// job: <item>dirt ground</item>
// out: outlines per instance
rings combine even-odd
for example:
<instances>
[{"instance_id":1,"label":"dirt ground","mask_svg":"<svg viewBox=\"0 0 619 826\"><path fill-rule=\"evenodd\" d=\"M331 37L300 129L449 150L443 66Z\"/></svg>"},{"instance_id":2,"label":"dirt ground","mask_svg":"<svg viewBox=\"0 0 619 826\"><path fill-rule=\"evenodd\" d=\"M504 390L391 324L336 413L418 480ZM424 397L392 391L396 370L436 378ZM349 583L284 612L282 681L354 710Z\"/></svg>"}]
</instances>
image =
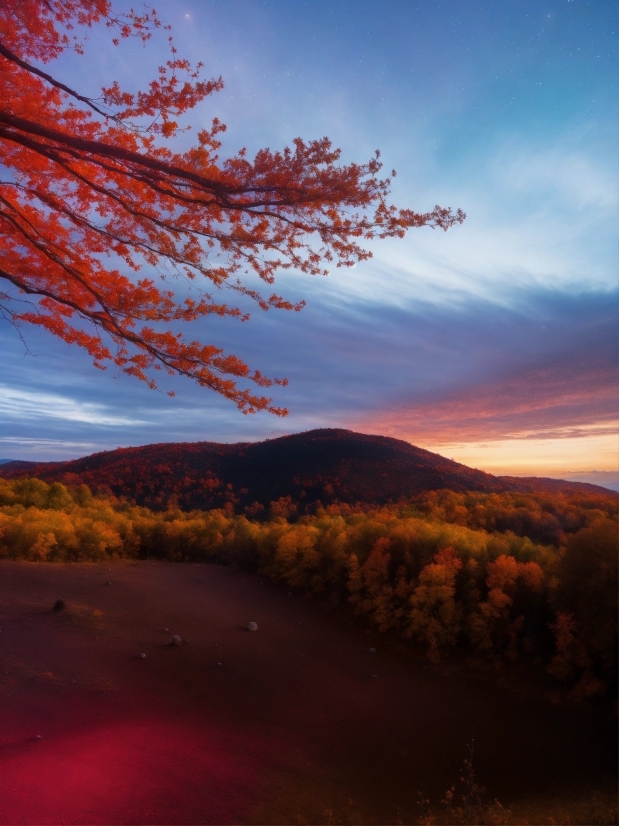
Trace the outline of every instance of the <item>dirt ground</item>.
<instances>
[{"instance_id":1,"label":"dirt ground","mask_svg":"<svg viewBox=\"0 0 619 826\"><path fill-rule=\"evenodd\" d=\"M500 687L493 676L432 666L420 657L405 657L378 634L364 630L341 613L253 576L218 566L146 562L105 565L81 564L37 564L0 562L0 824L415 823L419 790L437 804L457 779L468 741L476 739L476 774L491 796L514 808L513 822L524 823L536 810L548 817L597 793L612 800L616 770L615 727L597 711L555 706L528 692ZM63 611L50 610L58 598L67 603ZM182 637L180 646L168 645L173 633ZM246 630L250 620L259 624L256 633Z\"/></svg>"}]
</instances>

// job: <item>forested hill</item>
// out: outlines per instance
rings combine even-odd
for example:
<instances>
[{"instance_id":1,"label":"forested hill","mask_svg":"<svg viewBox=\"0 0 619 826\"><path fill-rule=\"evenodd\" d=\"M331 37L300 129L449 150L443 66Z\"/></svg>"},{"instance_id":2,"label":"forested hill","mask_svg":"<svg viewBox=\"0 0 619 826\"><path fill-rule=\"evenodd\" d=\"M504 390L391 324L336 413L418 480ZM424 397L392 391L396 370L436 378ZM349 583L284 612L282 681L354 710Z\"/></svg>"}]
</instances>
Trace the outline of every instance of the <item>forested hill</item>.
<instances>
[{"instance_id":1,"label":"forested hill","mask_svg":"<svg viewBox=\"0 0 619 826\"><path fill-rule=\"evenodd\" d=\"M58 463L11 462L0 466L0 475L9 478L28 476L73 485L85 483L94 491L108 491L148 507L161 508L174 503L183 509L220 507L230 502L238 512L257 503L264 506L287 496L302 509L319 501L324 505L334 502L384 504L410 498L426 491L439 490L493 492L517 491L555 493L582 492L611 494L603 488L592 485L534 478L498 477L473 469L397 439L367 435L339 429L320 429L255 443L224 444L207 442L157 444L98 453L76 460Z\"/></svg>"}]
</instances>

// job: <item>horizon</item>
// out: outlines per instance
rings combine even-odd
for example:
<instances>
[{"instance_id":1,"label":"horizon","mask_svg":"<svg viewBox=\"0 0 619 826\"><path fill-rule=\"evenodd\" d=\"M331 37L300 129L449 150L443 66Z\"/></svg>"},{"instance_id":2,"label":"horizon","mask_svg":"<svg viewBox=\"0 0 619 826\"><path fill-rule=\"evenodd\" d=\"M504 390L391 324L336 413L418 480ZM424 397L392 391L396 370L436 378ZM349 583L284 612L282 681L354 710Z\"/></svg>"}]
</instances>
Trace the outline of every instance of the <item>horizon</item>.
<instances>
[{"instance_id":1,"label":"horizon","mask_svg":"<svg viewBox=\"0 0 619 826\"><path fill-rule=\"evenodd\" d=\"M615 492L619 492L619 471L608 471L591 468L587 470L575 471L568 471L561 474L550 472L546 474L532 474L519 472L499 471L490 474L497 477L538 478L546 478L580 483L584 482ZM250 444L309 433L319 430L339 430L360 435L377 436L384 435L377 433L362 433L342 428L316 428L295 433L283 433L262 440L258 439L243 441L213 442L209 440L196 440L176 442L160 442L151 444L191 444L203 442L219 444ZM68 462L86 458L94 454L87 453L62 459L44 460L33 458L26 460L10 458L0 458L0 466L15 461L26 461L36 463L48 461L59 462ZM93 453L104 453L150 446L151 445L122 445ZM484 470L458 461L453 458L434 451L429 451L449 460L476 470ZM397 439L415 447L420 447L408 441Z\"/></svg>"},{"instance_id":2,"label":"horizon","mask_svg":"<svg viewBox=\"0 0 619 826\"><path fill-rule=\"evenodd\" d=\"M280 149L298 135L309 139L328 134L346 162L363 162L379 147L386 170L397 169L392 198L397 205L425 212L436 204L464 209L468 220L446 233L412 229L405 239L370 243L374 258L321 280L290 271L277 277L276 288L289 301L307 300L302 313L255 312L247 325L213 318L194 323L189 334L238 354L263 373L290 378L288 388L275 388L274 401L291 409L287 420L263 414L245 416L212 392L178 379L163 379L160 394L111 370L97 372L86 355L38 330L0 325L0 340L5 356L0 367L0 451L18 461L64 461L124 446L183 441L251 442L321 427L342 428L400 439L494 475L565 477L606 473L619 481L617 317L617 180L616 8L552 0L542 8L533 1L453 5L446 2L386 6L376 0L315 1L308 7L277 0L229 0L225 3L192 1L163 11L181 57L205 61L204 77L223 75L225 87L184 119L195 127L173 145L185 147L214 116L227 124L222 157L246 145L250 155L262 146ZM157 36L143 48L126 42L113 50L103 27L92 29L84 58L68 54L45 69L88 95L120 76L131 86L145 86L161 59L164 38Z\"/></svg>"}]
</instances>

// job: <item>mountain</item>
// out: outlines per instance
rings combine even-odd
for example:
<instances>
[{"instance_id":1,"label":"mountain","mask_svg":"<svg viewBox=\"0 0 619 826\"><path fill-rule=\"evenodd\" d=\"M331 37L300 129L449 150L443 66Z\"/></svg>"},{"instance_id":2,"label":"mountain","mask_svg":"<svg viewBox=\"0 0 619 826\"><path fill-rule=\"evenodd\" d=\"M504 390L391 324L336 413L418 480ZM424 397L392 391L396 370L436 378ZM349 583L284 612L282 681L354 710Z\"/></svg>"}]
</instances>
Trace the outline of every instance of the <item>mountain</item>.
<instances>
[{"instance_id":1,"label":"mountain","mask_svg":"<svg viewBox=\"0 0 619 826\"><path fill-rule=\"evenodd\" d=\"M174 503L184 509L221 507L229 503L238 511L258 503L256 509L286 496L303 508L318 501L325 505L334 502L381 504L407 499L428 490L448 489L459 492L468 490L499 493L506 491L611 493L594 485L539 478L497 477L468 467L400 440L381 436L366 435L340 429L319 429L255 443L224 444L208 442L156 444L99 453L67 462L39 463L18 461L5 463L0 469L0 475L9 478L28 476L74 485L84 483L94 491L110 491L142 505L161 508Z\"/></svg>"}]
</instances>

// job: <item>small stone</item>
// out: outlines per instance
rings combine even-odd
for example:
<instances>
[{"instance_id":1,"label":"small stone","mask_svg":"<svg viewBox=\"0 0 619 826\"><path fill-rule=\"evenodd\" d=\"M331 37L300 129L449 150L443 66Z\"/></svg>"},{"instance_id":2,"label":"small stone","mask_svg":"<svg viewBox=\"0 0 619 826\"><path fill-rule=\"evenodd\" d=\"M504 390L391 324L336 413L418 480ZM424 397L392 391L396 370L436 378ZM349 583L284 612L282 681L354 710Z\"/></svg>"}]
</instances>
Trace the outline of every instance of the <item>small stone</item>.
<instances>
[{"instance_id":1,"label":"small stone","mask_svg":"<svg viewBox=\"0 0 619 826\"><path fill-rule=\"evenodd\" d=\"M141 659L146 659L146 653L141 653L140 656Z\"/></svg>"},{"instance_id":2,"label":"small stone","mask_svg":"<svg viewBox=\"0 0 619 826\"><path fill-rule=\"evenodd\" d=\"M378 675L374 674L370 675L373 677L371 678L377 678Z\"/></svg>"},{"instance_id":3,"label":"small stone","mask_svg":"<svg viewBox=\"0 0 619 826\"><path fill-rule=\"evenodd\" d=\"M111 581L109 581L105 583L107 584L105 585L111 586L112 582Z\"/></svg>"},{"instance_id":4,"label":"small stone","mask_svg":"<svg viewBox=\"0 0 619 826\"><path fill-rule=\"evenodd\" d=\"M252 621L248 623L247 629L250 631L257 631L258 629L257 623Z\"/></svg>"},{"instance_id":5,"label":"small stone","mask_svg":"<svg viewBox=\"0 0 619 826\"><path fill-rule=\"evenodd\" d=\"M55 603L53 607L54 612L55 611L60 611L64 609L65 608L65 604L64 600L60 599L58 599Z\"/></svg>"},{"instance_id":6,"label":"small stone","mask_svg":"<svg viewBox=\"0 0 619 826\"><path fill-rule=\"evenodd\" d=\"M180 645L182 641L181 637L178 635L173 635L170 641L170 645Z\"/></svg>"},{"instance_id":7,"label":"small stone","mask_svg":"<svg viewBox=\"0 0 619 826\"><path fill-rule=\"evenodd\" d=\"M37 735L36 735L35 739L37 740L41 740L42 738L43 737L39 734Z\"/></svg>"},{"instance_id":8,"label":"small stone","mask_svg":"<svg viewBox=\"0 0 619 826\"><path fill-rule=\"evenodd\" d=\"M223 663L219 662L218 661L217 666L221 666L220 667L223 665L221 664Z\"/></svg>"},{"instance_id":9,"label":"small stone","mask_svg":"<svg viewBox=\"0 0 619 826\"><path fill-rule=\"evenodd\" d=\"M376 653L376 648L372 647L369 649L369 653Z\"/></svg>"},{"instance_id":10,"label":"small stone","mask_svg":"<svg viewBox=\"0 0 619 826\"><path fill-rule=\"evenodd\" d=\"M169 632L169 628L164 628L165 633L166 632Z\"/></svg>"}]
</instances>

